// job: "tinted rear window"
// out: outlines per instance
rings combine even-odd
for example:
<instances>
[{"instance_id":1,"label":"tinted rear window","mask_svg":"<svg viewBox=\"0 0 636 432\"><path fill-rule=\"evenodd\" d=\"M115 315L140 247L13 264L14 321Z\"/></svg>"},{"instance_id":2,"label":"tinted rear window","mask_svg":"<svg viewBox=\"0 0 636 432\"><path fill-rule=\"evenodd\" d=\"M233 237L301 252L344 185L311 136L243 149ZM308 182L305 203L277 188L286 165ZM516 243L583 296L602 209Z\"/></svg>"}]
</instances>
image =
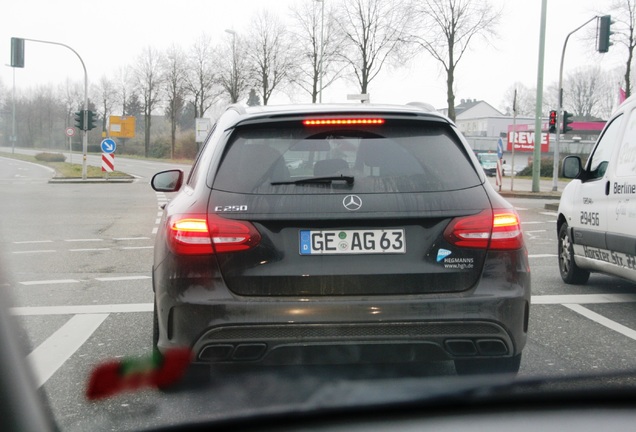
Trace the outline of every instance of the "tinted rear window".
<instances>
[{"instance_id":1,"label":"tinted rear window","mask_svg":"<svg viewBox=\"0 0 636 432\"><path fill-rule=\"evenodd\" d=\"M306 127L298 122L289 122L237 128L231 136L214 182L214 189L237 193L260 194L303 194L351 191L356 193L417 192L447 191L468 188L480 184L479 177L450 126L442 123L422 121L387 121L384 125L355 127ZM276 184L317 177L326 177L350 176L354 178L352 185L342 181L312 184Z\"/></svg>"}]
</instances>

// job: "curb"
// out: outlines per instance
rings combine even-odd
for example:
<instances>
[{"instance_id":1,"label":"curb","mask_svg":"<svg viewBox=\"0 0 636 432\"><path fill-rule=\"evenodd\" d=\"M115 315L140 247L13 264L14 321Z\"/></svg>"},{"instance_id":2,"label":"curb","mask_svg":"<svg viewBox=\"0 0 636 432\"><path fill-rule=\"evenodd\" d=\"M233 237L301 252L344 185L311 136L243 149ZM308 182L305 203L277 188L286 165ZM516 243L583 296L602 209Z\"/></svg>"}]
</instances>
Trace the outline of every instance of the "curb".
<instances>
[{"instance_id":1,"label":"curb","mask_svg":"<svg viewBox=\"0 0 636 432\"><path fill-rule=\"evenodd\" d=\"M114 184L131 183L135 181L135 178L113 178L109 179L99 178L87 178L85 181L80 178L53 178L48 181L49 184L109 184Z\"/></svg>"},{"instance_id":2,"label":"curb","mask_svg":"<svg viewBox=\"0 0 636 432\"><path fill-rule=\"evenodd\" d=\"M562 194L558 192L534 192L512 191L497 191L502 197L509 198L522 198L545 199L549 199L560 200Z\"/></svg>"}]
</instances>

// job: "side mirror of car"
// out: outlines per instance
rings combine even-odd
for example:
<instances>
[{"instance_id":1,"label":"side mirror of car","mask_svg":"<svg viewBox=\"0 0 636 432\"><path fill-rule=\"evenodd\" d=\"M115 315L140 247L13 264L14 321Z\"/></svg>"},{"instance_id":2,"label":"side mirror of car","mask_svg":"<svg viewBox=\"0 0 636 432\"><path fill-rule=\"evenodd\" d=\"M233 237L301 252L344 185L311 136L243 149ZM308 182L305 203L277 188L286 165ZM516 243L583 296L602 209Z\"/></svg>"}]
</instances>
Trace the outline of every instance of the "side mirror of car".
<instances>
[{"instance_id":1,"label":"side mirror of car","mask_svg":"<svg viewBox=\"0 0 636 432\"><path fill-rule=\"evenodd\" d=\"M178 170L169 170L160 172L154 175L151 181L151 185L154 190L160 192L174 192L178 191L181 187L183 182L183 178L184 174L182 170L176 169Z\"/></svg>"},{"instance_id":2,"label":"side mirror of car","mask_svg":"<svg viewBox=\"0 0 636 432\"><path fill-rule=\"evenodd\" d=\"M562 172L562 176L565 178L573 179L578 177L582 171L582 166L581 159L577 156L566 156L563 161Z\"/></svg>"}]
</instances>

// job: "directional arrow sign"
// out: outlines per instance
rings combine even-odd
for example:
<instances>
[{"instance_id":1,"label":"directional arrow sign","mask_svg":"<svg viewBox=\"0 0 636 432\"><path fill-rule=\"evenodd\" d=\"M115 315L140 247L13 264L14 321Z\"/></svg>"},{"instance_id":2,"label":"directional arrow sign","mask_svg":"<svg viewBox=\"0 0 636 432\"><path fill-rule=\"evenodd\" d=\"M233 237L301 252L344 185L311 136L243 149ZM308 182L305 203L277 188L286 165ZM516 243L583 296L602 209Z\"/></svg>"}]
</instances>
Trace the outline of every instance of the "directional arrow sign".
<instances>
[{"instance_id":1,"label":"directional arrow sign","mask_svg":"<svg viewBox=\"0 0 636 432\"><path fill-rule=\"evenodd\" d=\"M101 148L103 152L108 154L113 153L115 152L116 148L116 143L113 139L109 138L102 140L101 144Z\"/></svg>"}]
</instances>

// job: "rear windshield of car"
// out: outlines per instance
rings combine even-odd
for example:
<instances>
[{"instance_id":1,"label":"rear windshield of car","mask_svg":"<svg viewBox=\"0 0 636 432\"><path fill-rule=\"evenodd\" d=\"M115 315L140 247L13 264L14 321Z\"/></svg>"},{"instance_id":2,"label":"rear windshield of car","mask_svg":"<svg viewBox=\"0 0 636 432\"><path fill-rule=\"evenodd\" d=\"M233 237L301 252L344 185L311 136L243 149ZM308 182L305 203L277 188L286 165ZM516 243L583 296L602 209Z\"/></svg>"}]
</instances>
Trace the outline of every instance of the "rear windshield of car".
<instances>
[{"instance_id":1,"label":"rear windshield of car","mask_svg":"<svg viewBox=\"0 0 636 432\"><path fill-rule=\"evenodd\" d=\"M216 190L248 194L305 194L349 191L359 193L395 193L448 191L469 188L480 184L480 179L453 130L449 125L431 121L386 121L384 125L345 127L304 127L299 121L238 127L230 137L213 185ZM325 182L303 183L314 178L323 178Z\"/></svg>"}]
</instances>

